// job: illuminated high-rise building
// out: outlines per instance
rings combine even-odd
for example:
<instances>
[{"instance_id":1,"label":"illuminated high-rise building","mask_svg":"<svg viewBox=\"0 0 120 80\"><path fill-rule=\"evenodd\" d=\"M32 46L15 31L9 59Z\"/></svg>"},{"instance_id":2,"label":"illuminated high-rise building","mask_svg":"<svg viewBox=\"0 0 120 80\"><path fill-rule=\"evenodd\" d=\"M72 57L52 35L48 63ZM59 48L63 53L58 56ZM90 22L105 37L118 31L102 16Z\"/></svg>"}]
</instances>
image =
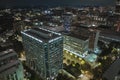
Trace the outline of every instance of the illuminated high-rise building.
<instances>
[{"instance_id":1,"label":"illuminated high-rise building","mask_svg":"<svg viewBox=\"0 0 120 80\"><path fill-rule=\"evenodd\" d=\"M63 14L63 27L66 29L64 30L69 32L70 30L72 19L72 14L70 13L65 13L67 14Z\"/></svg>"},{"instance_id":2,"label":"illuminated high-rise building","mask_svg":"<svg viewBox=\"0 0 120 80\"><path fill-rule=\"evenodd\" d=\"M89 47L90 51L95 51L95 50L97 47L99 36L100 31L92 31L92 33L89 38Z\"/></svg>"},{"instance_id":3,"label":"illuminated high-rise building","mask_svg":"<svg viewBox=\"0 0 120 80\"><path fill-rule=\"evenodd\" d=\"M61 35L62 34L57 33L41 28L35 28L27 30L26 30L22 32L21 31L22 35L24 48L26 52L26 60L28 61L25 63L39 75L44 79L49 80L49 79L51 80L56 76L57 76L59 70L62 69L63 51L63 39Z\"/></svg>"},{"instance_id":4,"label":"illuminated high-rise building","mask_svg":"<svg viewBox=\"0 0 120 80\"><path fill-rule=\"evenodd\" d=\"M116 0L115 13L116 17L117 15L116 27L116 31L119 32L120 30L120 0Z\"/></svg>"},{"instance_id":5,"label":"illuminated high-rise building","mask_svg":"<svg viewBox=\"0 0 120 80\"><path fill-rule=\"evenodd\" d=\"M7 50L2 52L0 52L0 80L24 80L23 67L21 63L18 59L17 54L14 50L10 49Z\"/></svg>"}]
</instances>

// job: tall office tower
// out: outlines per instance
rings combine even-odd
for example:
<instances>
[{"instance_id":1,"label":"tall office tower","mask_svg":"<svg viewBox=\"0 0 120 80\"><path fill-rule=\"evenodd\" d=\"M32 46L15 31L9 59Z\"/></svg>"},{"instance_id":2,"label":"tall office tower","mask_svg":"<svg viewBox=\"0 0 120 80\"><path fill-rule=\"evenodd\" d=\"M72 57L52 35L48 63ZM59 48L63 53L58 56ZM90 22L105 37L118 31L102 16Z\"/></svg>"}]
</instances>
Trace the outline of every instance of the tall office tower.
<instances>
[{"instance_id":1,"label":"tall office tower","mask_svg":"<svg viewBox=\"0 0 120 80\"><path fill-rule=\"evenodd\" d=\"M27 60L26 64L37 73L44 79L47 80L52 79L56 76L57 76L58 71L61 69L62 69L63 51L63 39L61 35L57 33L41 28L34 28L32 29L31 29L21 32L22 33L23 43L26 53L26 60Z\"/></svg>"},{"instance_id":2,"label":"tall office tower","mask_svg":"<svg viewBox=\"0 0 120 80\"><path fill-rule=\"evenodd\" d=\"M65 29L65 31L69 32L70 30L72 19L72 14L70 13L65 13L67 14L63 14L62 18L63 16L63 26Z\"/></svg>"},{"instance_id":3,"label":"tall office tower","mask_svg":"<svg viewBox=\"0 0 120 80\"><path fill-rule=\"evenodd\" d=\"M0 80L24 80L23 67L21 63L18 59L16 52L11 49L8 49L8 50L1 52L0 53Z\"/></svg>"},{"instance_id":4,"label":"tall office tower","mask_svg":"<svg viewBox=\"0 0 120 80\"><path fill-rule=\"evenodd\" d=\"M89 38L89 48L91 51L95 51L95 50L97 47L98 40L100 31L92 31L92 33Z\"/></svg>"},{"instance_id":5,"label":"tall office tower","mask_svg":"<svg viewBox=\"0 0 120 80\"><path fill-rule=\"evenodd\" d=\"M116 14L120 15L120 0L116 0L115 12Z\"/></svg>"},{"instance_id":6,"label":"tall office tower","mask_svg":"<svg viewBox=\"0 0 120 80\"><path fill-rule=\"evenodd\" d=\"M117 18L116 25L117 23L116 27L116 31L119 32L120 30L120 0L116 0L115 13L115 14L117 17Z\"/></svg>"}]
</instances>

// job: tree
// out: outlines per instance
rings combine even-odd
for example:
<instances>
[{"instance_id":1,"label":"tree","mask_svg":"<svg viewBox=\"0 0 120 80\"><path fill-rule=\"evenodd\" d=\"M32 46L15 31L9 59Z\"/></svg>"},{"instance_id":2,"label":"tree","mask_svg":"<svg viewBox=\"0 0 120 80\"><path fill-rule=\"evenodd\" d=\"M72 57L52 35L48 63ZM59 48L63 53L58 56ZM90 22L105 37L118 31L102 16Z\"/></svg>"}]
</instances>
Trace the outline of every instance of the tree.
<instances>
[{"instance_id":1,"label":"tree","mask_svg":"<svg viewBox=\"0 0 120 80\"><path fill-rule=\"evenodd\" d=\"M76 68L79 70L81 70L81 67L79 63L76 63L75 65L75 69Z\"/></svg>"},{"instance_id":2,"label":"tree","mask_svg":"<svg viewBox=\"0 0 120 80\"><path fill-rule=\"evenodd\" d=\"M70 64L70 60L68 59L67 58L67 63Z\"/></svg>"},{"instance_id":3,"label":"tree","mask_svg":"<svg viewBox=\"0 0 120 80\"><path fill-rule=\"evenodd\" d=\"M66 69L67 67L67 66L64 62L63 64L63 68Z\"/></svg>"}]
</instances>

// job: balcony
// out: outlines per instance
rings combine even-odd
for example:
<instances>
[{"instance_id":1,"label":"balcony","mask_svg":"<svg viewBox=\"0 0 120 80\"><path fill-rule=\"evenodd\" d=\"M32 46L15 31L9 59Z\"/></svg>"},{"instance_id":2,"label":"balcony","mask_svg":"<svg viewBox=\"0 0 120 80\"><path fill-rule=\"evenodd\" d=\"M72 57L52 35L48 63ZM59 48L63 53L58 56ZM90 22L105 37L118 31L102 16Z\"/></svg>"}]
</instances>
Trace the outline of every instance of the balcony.
<instances>
[{"instance_id":1,"label":"balcony","mask_svg":"<svg viewBox=\"0 0 120 80\"><path fill-rule=\"evenodd\" d=\"M8 58L16 55L16 57L17 57L16 53L12 53L5 55L0 58L0 62L1 61Z\"/></svg>"},{"instance_id":2,"label":"balcony","mask_svg":"<svg viewBox=\"0 0 120 80\"><path fill-rule=\"evenodd\" d=\"M0 76L2 72L2 74L7 72L10 73L14 72L16 70L12 67L17 67L15 66L19 64L19 60L16 60L14 61L2 66L1 68L0 66Z\"/></svg>"}]
</instances>

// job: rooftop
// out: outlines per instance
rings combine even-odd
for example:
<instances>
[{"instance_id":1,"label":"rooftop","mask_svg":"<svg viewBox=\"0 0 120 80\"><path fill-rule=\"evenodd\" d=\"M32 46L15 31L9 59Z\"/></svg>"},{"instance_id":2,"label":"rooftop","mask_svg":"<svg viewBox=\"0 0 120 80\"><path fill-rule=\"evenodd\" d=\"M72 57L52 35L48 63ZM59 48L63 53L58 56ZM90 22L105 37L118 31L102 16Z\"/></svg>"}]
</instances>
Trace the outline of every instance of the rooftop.
<instances>
[{"instance_id":1,"label":"rooftop","mask_svg":"<svg viewBox=\"0 0 120 80\"><path fill-rule=\"evenodd\" d=\"M17 55L15 51L11 49L8 49L8 50L0 52L0 64L1 62L0 71L0 76L3 75L14 73L14 71L15 71L17 67L15 69L15 66L19 65L20 62L17 58L16 60L17 56ZM14 56L14 60L13 58ZM9 61L8 62L8 60L9 60ZM4 63L4 61L5 61L5 62ZM7 62L6 63L6 61L7 61Z\"/></svg>"},{"instance_id":2,"label":"rooftop","mask_svg":"<svg viewBox=\"0 0 120 80\"><path fill-rule=\"evenodd\" d=\"M73 37L83 40L88 40L88 37L83 36L79 34L75 33L71 32L73 33L71 33L67 35Z\"/></svg>"},{"instance_id":3,"label":"rooftop","mask_svg":"<svg viewBox=\"0 0 120 80\"><path fill-rule=\"evenodd\" d=\"M7 70L9 72L7 73L12 73L16 70L12 70L13 67L17 66L20 62L19 60L16 60L11 63L7 63L9 64L4 65L1 67L0 68L0 75L4 74L5 71L5 74ZM11 72L10 70L11 69Z\"/></svg>"},{"instance_id":4,"label":"rooftop","mask_svg":"<svg viewBox=\"0 0 120 80\"><path fill-rule=\"evenodd\" d=\"M3 55L7 55L11 53L15 53L12 49L8 49L8 50L0 52L0 57L5 56Z\"/></svg>"},{"instance_id":5,"label":"rooftop","mask_svg":"<svg viewBox=\"0 0 120 80\"><path fill-rule=\"evenodd\" d=\"M103 77L107 79L108 80L114 80L115 79L115 75L116 77L119 73L120 71L120 59L116 59L118 60L114 60L116 61L114 62L113 63L103 75Z\"/></svg>"},{"instance_id":6,"label":"rooftop","mask_svg":"<svg viewBox=\"0 0 120 80\"><path fill-rule=\"evenodd\" d=\"M46 30L44 30L40 28L35 28L25 31L26 34L38 39L39 40L46 42L52 39L59 37L60 36L56 34L48 31Z\"/></svg>"}]
</instances>

